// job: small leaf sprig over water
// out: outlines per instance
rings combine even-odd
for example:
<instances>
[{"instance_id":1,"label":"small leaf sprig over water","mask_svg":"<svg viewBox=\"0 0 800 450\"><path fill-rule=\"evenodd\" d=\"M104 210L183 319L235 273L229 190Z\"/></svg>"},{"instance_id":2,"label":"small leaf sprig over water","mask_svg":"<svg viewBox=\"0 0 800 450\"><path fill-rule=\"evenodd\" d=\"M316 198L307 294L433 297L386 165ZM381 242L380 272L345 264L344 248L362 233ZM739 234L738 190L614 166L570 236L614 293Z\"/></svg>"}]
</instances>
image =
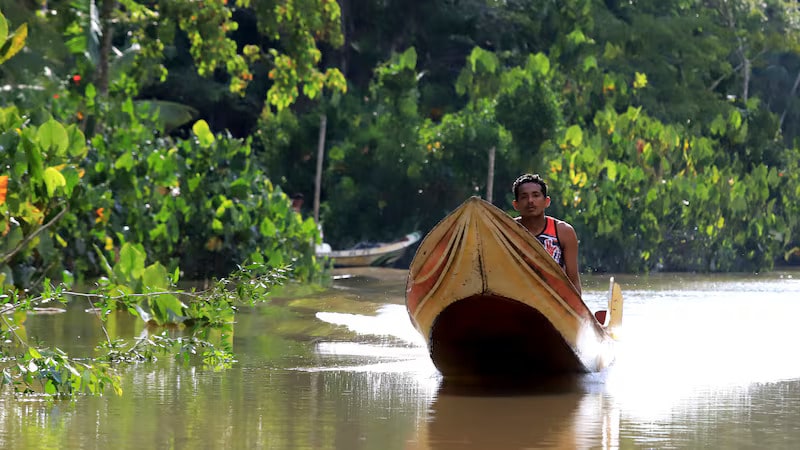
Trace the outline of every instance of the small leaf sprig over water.
<instances>
[{"instance_id":1,"label":"small leaf sprig over water","mask_svg":"<svg viewBox=\"0 0 800 450\"><path fill-rule=\"evenodd\" d=\"M172 357L187 365L198 357L206 369L225 370L236 362L233 350L233 323L237 305L252 305L267 300L270 289L288 278L291 267L271 268L261 264L244 265L229 277L215 281L210 289L200 292L177 290L171 282L163 286L149 278L154 285L140 283L148 269L164 276L156 264L140 268L137 258L129 256L128 260L119 260L109 271L113 278L100 282L94 291L87 293L71 291L66 283L53 285L46 279L40 296L33 297L15 292L2 297L8 302L0 310L0 365L2 369L2 385L11 387L15 393L25 394L38 393L60 398L71 398L80 393L98 395L108 390L122 395L121 380L117 370L123 365L155 360L162 356ZM51 349L43 345L29 343L24 332L24 323L27 312L53 301L65 304L76 298L86 298L106 338L96 349L100 356L92 358L73 358L58 348ZM145 328L133 342L123 339L111 339L104 322L113 311L126 311L144 320ZM136 292L137 285L144 292Z\"/></svg>"}]
</instances>

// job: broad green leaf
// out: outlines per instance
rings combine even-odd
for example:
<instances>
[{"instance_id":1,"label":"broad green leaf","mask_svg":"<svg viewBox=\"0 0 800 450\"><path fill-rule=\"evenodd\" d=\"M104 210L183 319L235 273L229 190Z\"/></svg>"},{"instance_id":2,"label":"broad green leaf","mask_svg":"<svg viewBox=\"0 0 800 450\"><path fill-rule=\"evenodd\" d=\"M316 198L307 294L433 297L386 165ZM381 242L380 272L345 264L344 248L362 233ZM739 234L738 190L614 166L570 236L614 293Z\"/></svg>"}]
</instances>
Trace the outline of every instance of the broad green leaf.
<instances>
[{"instance_id":1,"label":"broad green leaf","mask_svg":"<svg viewBox=\"0 0 800 450\"><path fill-rule=\"evenodd\" d=\"M579 146L582 142L583 134L581 128L577 125L571 125L567 130L566 135L566 139L569 144L575 147Z\"/></svg>"},{"instance_id":2,"label":"broad green leaf","mask_svg":"<svg viewBox=\"0 0 800 450\"><path fill-rule=\"evenodd\" d=\"M136 102L137 106L142 105L148 109L151 116L157 117L157 120L167 132L188 123L199 114L198 110L188 105L175 102L160 100L144 100Z\"/></svg>"},{"instance_id":3,"label":"broad green leaf","mask_svg":"<svg viewBox=\"0 0 800 450\"><path fill-rule=\"evenodd\" d=\"M268 264L274 267L278 267L284 265L284 257L282 252L271 252Z\"/></svg>"},{"instance_id":4,"label":"broad green leaf","mask_svg":"<svg viewBox=\"0 0 800 450\"><path fill-rule=\"evenodd\" d=\"M75 125L71 125L65 130L67 131L69 144L68 151L68 155L76 157L83 157L87 154L88 150L84 133Z\"/></svg>"},{"instance_id":5,"label":"broad green leaf","mask_svg":"<svg viewBox=\"0 0 800 450\"><path fill-rule=\"evenodd\" d=\"M26 136L22 136L23 146L26 152L28 170L31 176L31 181L36 184L40 184L42 182L43 172L43 159L42 154L38 147Z\"/></svg>"},{"instance_id":6,"label":"broad green leaf","mask_svg":"<svg viewBox=\"0 0 800 450\"><path fill-rule=\"evenodd\" d=\"M69 39L65 43L65 45L70 52L70 53L77 54L81 53L86 47L87 40L85 35L78 35L80 36L75 36Z\"/></svg>"},{"instance_id":7,"label":"broad green leaf","mask_svg":"<svg viewBox=\"0 0 800 450\"><path fill-rule=\"evenodd\" d=\"M2 13L0 13L0 44L4 43L6 40L8 36L8 23Z\"/></svg>"},{"instance_id":8,"label":"broad green leaf","mask_svg":"<svg viewBox=\"0 0 800 450\"><path fill-rule=\"evenodd\" d=\"M141 277L144 267L146 254L135 246L129 243L125 243L120 250L119 262L115 266L115 271L118 270L129 279L137 279Z\"/></svg>"},{"instance_id":9,"label":"broad green leaf","mask_svg":"<svg viewBox=\"0 0 800 450\"><path fill-rule=\"evenodd\" d=\"M492 52L485 50L480 47L475 47L470 54L469 59L471 65L472 71L477 73L479 68L478 64L479 62L481 68L485 69L485 72L491 73L495 73L496 70L499 63L497 56Z\"/></svg>"},{"instance_id":10,"label":"broad green leaf","mask_svg":"<svg viewBox=\"0 0 800 450\"><path fill-rule=\"evenodd\" d=\"M96 89L93 83L88 83L85 88L85 92L84 92L88 103L93 105L93 102L96 97Z\"/></svg>"},{"instance_id":11,"label":"broad green leaf","mask_svg":"<svg viewBox=\"0 0 800 450\"><path fill-rule=\"evenodd\" d=\"M122 155L115 161L114 166L117 169L124 169L128 171L131 171L134 165L134 160L132 154L127 152Z\"/></svg>"},{"instance_id":12,"label":"broad green leaf","mask_svg":"<svg viewBox=\"0 0 800 450\"><path fill-rule=\"evenodd\" d=\"M717 115L710 125L710 130L712 134L717 135L722 135L725 131L725 121L722 115Z\"/></svg>"},{"instance_id":13,"label":"broad green leaf","mask_svg":"<svg viewBox=\"0 0 800 450\"><path fill-rule=\"evenodd\" d=\"M208 125L206 121L201 119L196 122L195 123L192 128L193 132L197 137L202 148L206 148L210 147L214 142L215 138Z\"/></svg>"},{"instance_id":14,"label":"broad green leaf","mask_svg":"<svg viewBox=\"0 0 800 450\"><path fill-rule=\"evenodd\" d=\"M244 198L249 194L250 190L250 186L249 181L245 178L239 178L232 182L229 188L232 196L240 198Z\"/></svg>"},{"instance_id":15,"label":"broad green leaf","mask_svg":"<svg viewBox=\"0 0 800 450\"><path fill-rule=\"evenodd\" d=\"M123 101L121 111L132 116L134 115L134 106L131 98L129 96L124 103Z\"/></svg>"},{"instance_id":16,"label":"broad green leaf","mask_svg":"<svg viewBox=\"0 0 800 450\"><path fill-rule=\"evenodd\" d=\"M216 217L222 217L225 213L228 208L232 208L234 205L232 200L228 199L224 199L220 205L218 207L215 212Z\"/></svg>"},{"instance_id":17,"label":"broad green leaf","mask_svg":"<svg viewBox=\"0 0 800 450\"><path fill-rule=\"evenodd\" d=\"M413 70L416 68L417 60L417 55L416 51L414 47L410 47L404 52L400 55L399 60L401 67Z\"/></svg>"},{"instance_id":18,"label":"broad green leaf","mask_svg":"<svg viewBox=\"0 0 800 450\"><path fill-rule=\"evenodd\" d=\"M151 308L154 311L159 311L160 316L159 318L162 323L175 323L182 322L186 318L182 316L186 306L176 296L168 294L164 295L158 295L150 300Z\"/></svg>"},{"instance_id":19,"label":"broad green leaf","mask_svg":"<svg viewBox=\"0 0 800 450\"><path fill-rule=\"evenodd\" d=\"M189 179L188 182L189 192L194 192L197 188L202 180L201 176L199 175L195 175L194 177Z\"/></svg>"},{"instance_id":20,"label":"broad green leaf","mask_svg":"<svg viewBox=\"0 0 800 450\"><path fill-rule=\"evenodd\" d=\"M585 58L583 62L583 70L584 72L588 72L593 69L597 69L598 65L596 57L592 55L590 55Z\"/></svg>"},{"instance_id":21,"label":"broad green leaf","mask_svg":"<svg viewBox=\"0 0 800 450\"><path fill-rule=\"evenodd\" d=\"M740 128L742 125L742 117L738 110L734 110L731 112L728 123L732 126L732 128L736 130Z\"/></svg>"},{"instance_id":22,"label":"broad green leaf","mask_svg":"<svg viewBox=\"0 0 800 450\"><path fill-rule=\"evenodd\" d=\"M11 58L24 47L27 36L27 24L23 24L18 28L10 39L4 42L0 42L1 47L0 50L0 64Z\"/></svg>"},{"instance_id":23,"label":"broad green leaf","mask_svg":"<svg viewBox=\"0 0 800 450\"><path fill-rule=\"evenodd\" d=\"M767 180L770 185L774 185L778 183L779 181L779 177L778 172L775 167L772 167L769 171Z\"/></svg>"},{"instance_id":24,"label":"broad green leaf","mask_svg":"<svg viewBox=\"0 0 800 450\"><path fill-rule=\"evenodd\" d=\"M577 29L566 35L569 42L576 46L581 44L587 42L587 39L584 33L581 30Z\"/></svg>"},{"instance_id":25,"label":"broad green leaf","mask_svg":"<svg viewBox=\"0 0 800 450\"><path fill-rule=\"evenodd\" d=\"M614 161L608 160L604 164L607 170L607 174L608 178L612 181L615 181L617 176L617 165Z\"/></svg>"},{"instance_id":26,"label":"broad green leaf","mask_svg":"<svg viewBox=\"0 0 800 450\"><path fill-rule=\"evenodd\" d=\"M277 229L274 223L270 219L265 217L262 221L260 227L260 231L262 235L268 237L272 237L276 235Z\"/></svg>"},{"instance_id":27,"label":"broad green leaf","mask_svg":"<svg viewBox=\"0 0 800 450\"><path fill-rule=\"evenodd\" d=\"M550 70L550 63L549 59L544 53L539 53L530 56L528 62L528 69L537 72L541 75L546 75Z\"/></svg>"},{"instance_id":28,"label":"broad green leaf","mask_svg":"<svg viewBox=\"0 0 800 450\"><path fill-rule=\"evenodd\" d=\"M157 240L163 237L168 237L168 233L167 228L165 223L159 224L149 231L148 235L151 240Z\"/></svg>"},{"instance_id":29,"label":"broad green leaf","mask_svg":"<svg viewBox=\"0 0 800 450\"><path fill-rule=\"evenodd\" d=\"M165 267L157 262L144 269L142 277L143 284L146 289L155 290L163 290L169 288L169 276Z\"/></svg>"},{"instance_id":30,"label":"broad green leaf","mask_svg":"<svg viewBox=\"0 0 800 450\"><path fill-rule=\"evenodd\" d=\"M59 170L53 167L48 167L44 172L44 179L48 194L51 198L54 194L57 188L66 186L66 180Z\"/></svg>"},{"instance_id":31,"label":"broad green leaf","mask_svg":"<svg viewBox=\"0 0 800 450\"><path fill-rule=\"evenodd\" d=\"M614 44L610 42L606 42L604 49L603 56L604 59L612 60L625 55L625 52L623 48Z\"/></svg>"}]
</instances>

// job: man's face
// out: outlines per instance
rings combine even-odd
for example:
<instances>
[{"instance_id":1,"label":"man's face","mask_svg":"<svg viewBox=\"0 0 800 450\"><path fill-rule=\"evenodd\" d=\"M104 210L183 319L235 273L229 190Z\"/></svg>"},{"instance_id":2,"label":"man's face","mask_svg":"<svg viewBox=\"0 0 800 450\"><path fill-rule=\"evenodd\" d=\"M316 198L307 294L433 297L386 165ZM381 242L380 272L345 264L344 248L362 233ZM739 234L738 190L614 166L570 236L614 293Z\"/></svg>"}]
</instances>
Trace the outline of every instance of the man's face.
<instances>
[{"instance_id":1,"label":"man's face","mask_svg":"<svg viewBox=\"0 0 800 450\"><path fill-rule=\"evenodd\" d=\"M541 186L537 183L530 182L519 185L518 193L518 197L513 203L514 208L524 217L529 216L543 215L545 209L550 205L550 198L543 195Z\"/></svg>"}]
</instances>

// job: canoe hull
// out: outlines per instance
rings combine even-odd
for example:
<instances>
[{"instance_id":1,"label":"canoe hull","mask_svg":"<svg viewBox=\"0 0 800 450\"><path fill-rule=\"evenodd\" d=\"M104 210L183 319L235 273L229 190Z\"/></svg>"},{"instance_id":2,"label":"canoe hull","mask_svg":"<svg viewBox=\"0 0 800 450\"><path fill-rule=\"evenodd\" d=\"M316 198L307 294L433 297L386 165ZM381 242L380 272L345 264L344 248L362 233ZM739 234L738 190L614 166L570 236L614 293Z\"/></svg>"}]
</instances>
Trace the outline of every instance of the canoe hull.
<instances>
[{"instance_id":1,"label":"canoe hull","mask_svg":"<svg viewBox=\"0 0 800 450\"><path fill-rule=\"evenodd\" d=\"M548 374L602 370L613 361L613 340L608 332L594 317L562 270L528 231L499 209L476 197L468 200L436 226L421 243L410 267L406 293L406 305L413 323L426 340L433 362L444 376L475 376Z\"/></svg>"},{"instance_id":2,"label":"canoe hull","mask_svg":"<svg viewBox=\"0 0 800 450\"><path fill-rule=\"evenodd\" d=\"M453 303L440 313L432 326L429 339L431 356L441 373L452 376L524 376L528 374L553 374L568 372L584 372L585 368L564 339L541 312L520 301L489 295L476 295Z\"/></svg>"}]
</instances>

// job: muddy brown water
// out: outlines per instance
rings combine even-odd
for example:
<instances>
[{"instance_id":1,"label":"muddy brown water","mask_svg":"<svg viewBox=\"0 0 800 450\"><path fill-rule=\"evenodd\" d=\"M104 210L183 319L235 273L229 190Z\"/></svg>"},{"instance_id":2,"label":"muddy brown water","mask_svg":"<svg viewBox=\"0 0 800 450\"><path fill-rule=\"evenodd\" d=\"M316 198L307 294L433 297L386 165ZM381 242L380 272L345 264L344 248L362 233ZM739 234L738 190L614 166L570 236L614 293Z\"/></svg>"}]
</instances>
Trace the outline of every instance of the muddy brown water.
<instances>
[{"instance_id":1,"label":"muddy brown water","mask_svg":"<svg viewBox=\"0 0 800 450\"><path fill-rule=\"evenodd\" d=\"M216 372L167 360L127 367L123 372L123 395L81 396L72 401L56 401L0 393L0 449L217 449L368 449L679 448L800 448L800 366L798 324L800 313L800 272L709 276L687 275L619 276L626 304L617 362L605 372L549 381L536 386L463 386L444 382L430 362L421 338L411 326L403 304L405 271L389 269L338 271L339 278L327 292L277 296L270 303L242 311L236 318L234 348L239 362L232 369ZM103 335L82 307L71 307L66 313L30 316L25 325L28 336L52 343L75 355L91 351ZM584 298L593 310L603 307L608 278L584 276ZM121 316L112 324L116 335L133 337L142 332L140 324Z\"/></svg>"}]
</instances>

